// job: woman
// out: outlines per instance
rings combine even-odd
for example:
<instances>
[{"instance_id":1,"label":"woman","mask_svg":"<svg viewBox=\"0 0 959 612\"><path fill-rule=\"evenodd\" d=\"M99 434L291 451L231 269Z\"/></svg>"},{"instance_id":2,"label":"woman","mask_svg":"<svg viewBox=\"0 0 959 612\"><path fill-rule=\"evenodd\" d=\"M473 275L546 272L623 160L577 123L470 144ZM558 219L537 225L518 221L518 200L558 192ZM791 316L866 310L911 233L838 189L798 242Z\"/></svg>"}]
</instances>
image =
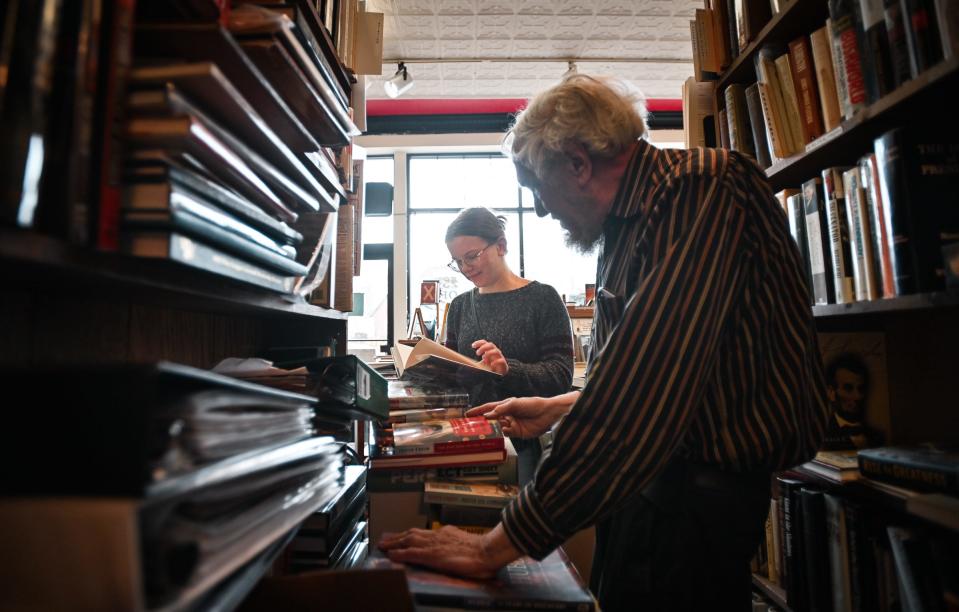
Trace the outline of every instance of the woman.
<instances>
[{"instance_id":1,"label":"woman","mask_svg":"<svg viewBox=\"0 0 959 612\"><path fill-rule=\"evenodd\" d=\"M450 225L446 234L446 244L453 259L448 266L460 272L475 285L474 289L456 297L449 307L446 346L465 356L482 359L493 371L503 375L501 382L481 384L469 390L471 403L476 405L513 396L554 396L569 391L572 383L573 363L570 321L564 303L553 287L520 277L511 271L506 262L505 218L494 214L485 208L470 208L461 212ZM512 438L517 451L520 486L526 484L535 471L541 452L539 441Z\"/></svg>"}]
</instances>

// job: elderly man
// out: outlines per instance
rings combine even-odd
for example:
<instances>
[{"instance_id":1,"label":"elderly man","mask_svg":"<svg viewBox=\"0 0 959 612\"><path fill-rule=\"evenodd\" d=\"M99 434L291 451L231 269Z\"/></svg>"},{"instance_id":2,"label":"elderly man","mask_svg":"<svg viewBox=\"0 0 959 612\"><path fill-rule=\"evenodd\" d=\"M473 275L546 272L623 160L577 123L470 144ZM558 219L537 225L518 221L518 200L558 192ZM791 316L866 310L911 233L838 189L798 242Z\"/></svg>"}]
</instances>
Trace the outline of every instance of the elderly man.
<instances>
[{"instance_id":1,"label":"elderly man","mask_svg":"<svg viewBox=\"0 0 959 612\"><path fill-rule=\"evenodd\" d=\"M618 81L576 75L539 95L517 119L510 146L520 183L533 191L538 214L558 218L572 243L585 250L599 246L597 302L587 383L582 392L547 398L517 398L478 407L472 411L500 419L510 435L535 436L555 426L553 446L542 461L534 479L503 513L500 525L482 537L453 529L408 531L380 543L392 560L417 563L466 576L488 576L521 554L542 558L576 531L597 524L597 545L591 585L605 611L626 610L749 609L749 560L759 544L768 508L771 472L811 459L822 439L829 410L802 262L781 210L759 168L750 159L725 150L660 150L647 142L642 97Z\"/></svg>"}]
</instances>

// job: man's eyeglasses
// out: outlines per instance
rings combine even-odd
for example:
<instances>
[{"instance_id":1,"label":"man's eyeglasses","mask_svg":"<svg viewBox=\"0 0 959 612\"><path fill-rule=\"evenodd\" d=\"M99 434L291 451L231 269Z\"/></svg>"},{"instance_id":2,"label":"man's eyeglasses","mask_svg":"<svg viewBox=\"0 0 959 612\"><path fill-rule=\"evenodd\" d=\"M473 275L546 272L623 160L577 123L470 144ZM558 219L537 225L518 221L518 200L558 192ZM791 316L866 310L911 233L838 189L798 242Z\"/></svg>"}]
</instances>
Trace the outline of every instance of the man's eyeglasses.
<instances>
[{"instance_id":1,"label":"man's eyeglasses","mask_svg":"<svg viewBox=\"0 0 959 612\"><path fill-rule=\"evenodd\" d=\"M458 272L462 271L464 266L471 266L475 264L482 255L485 250L486 250L495 243L489 243L484 247L476 251L465 254L462 259L453 258L447 265L450 269Z\"/></svg>"}]
</instances>

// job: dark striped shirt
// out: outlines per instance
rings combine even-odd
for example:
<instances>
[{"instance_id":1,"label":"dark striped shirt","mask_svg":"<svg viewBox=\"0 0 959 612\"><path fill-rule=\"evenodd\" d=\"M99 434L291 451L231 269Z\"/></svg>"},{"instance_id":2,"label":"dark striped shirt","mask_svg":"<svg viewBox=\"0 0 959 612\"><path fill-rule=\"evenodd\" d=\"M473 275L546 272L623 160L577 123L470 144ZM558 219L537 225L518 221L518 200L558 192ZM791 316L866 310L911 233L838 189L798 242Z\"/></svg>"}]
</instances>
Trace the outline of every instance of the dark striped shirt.
<instances>
[{"instance_id":1,"label":"dark striped shirt","mask_svg":"<svg viewBox=\"0 0 959 612\"><path fill-rule=\"evenodd\" d=\"M721 149L660 150L640 140L605 224L597 277L598 292L589 375L581 396L555 432L551 452L546 455L534 480L504 512L504 526L512 542L523 552L540 559L578 530L605 517L627 504L676 455L733 471L782 469L811 458L821 441L828 417L825 384L800 254L788 231L786 218L759 168L748 158Z\"/></svg>"}]
</instances>

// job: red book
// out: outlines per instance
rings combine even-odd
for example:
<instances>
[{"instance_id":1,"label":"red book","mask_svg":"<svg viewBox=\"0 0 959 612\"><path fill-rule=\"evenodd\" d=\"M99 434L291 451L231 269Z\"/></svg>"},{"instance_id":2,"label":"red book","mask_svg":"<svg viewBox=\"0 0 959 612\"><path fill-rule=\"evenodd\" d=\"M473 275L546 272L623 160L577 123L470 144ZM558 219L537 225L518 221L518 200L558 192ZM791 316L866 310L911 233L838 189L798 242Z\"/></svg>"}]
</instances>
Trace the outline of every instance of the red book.
<instances>
[{"instance_id":1,"label":"red book","mask_svg":"<svg viewBox=\"0 0 959 612\"><path fill-rule=\"evenodd\" d=\"M789 43L790 66L802 123L802 127L805 145L824 133L823 121L819 104L819 95L813 63L811 47L807 36L802 36Z\"/></svg>"}]
</instances>

